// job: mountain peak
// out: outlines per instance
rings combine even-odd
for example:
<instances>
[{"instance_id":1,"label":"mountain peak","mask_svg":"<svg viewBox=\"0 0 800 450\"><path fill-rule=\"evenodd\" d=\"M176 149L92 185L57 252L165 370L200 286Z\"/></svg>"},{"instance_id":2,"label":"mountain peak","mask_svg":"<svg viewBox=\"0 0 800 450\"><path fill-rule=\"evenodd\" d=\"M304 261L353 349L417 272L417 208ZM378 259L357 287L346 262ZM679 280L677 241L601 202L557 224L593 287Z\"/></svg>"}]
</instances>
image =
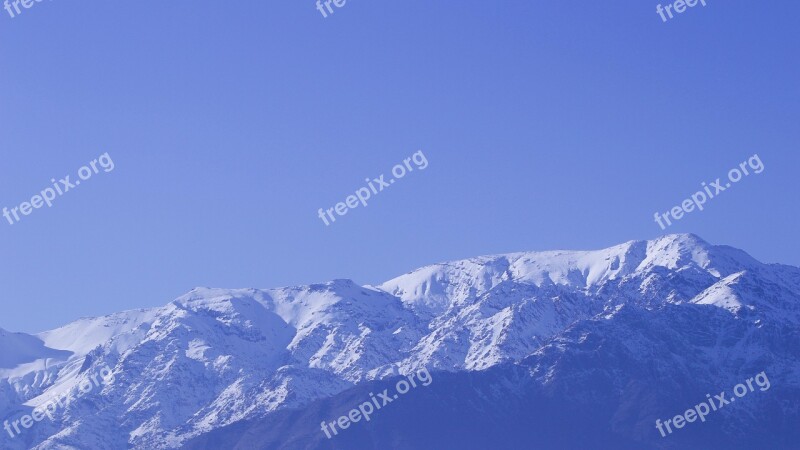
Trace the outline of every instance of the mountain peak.
<instances>
[{"instance_id":1,"label":"mountain peak","mask_svg":"<svg viewBox=\"0 0 800 450\"><path fill-rule=\"evenodd\" d=\"M708 279L719 279L741 271L760 267L760 263L742 251L728 247L711 245L694 233L665 235L652 240L628 242L600 250L571 250L537 251L492 255L447 262L423 267L385 282L378 287L395 296L424 316L440 314L470 297L479 297L507 280L541 289L560 287L581 291L596 290L610 282L632 277L647 280L650 274L665 270L690 271Z\"/></svg>"},{"instance_id":2,"label":"mountain peak","mask_svg":"<svg viewBox=\"0 0 800 450\"><path fill-rule=\"evenodd\" d=\"M530 358L540 367L530 373L555 374L540 378L545 381L575 382L559 365L584 355L594 355L597 342L616 359L651 358L666 370L677 365L670 352L651 352L656 346L697 338L698 347L677 347L679 354L701 353L748 335L736 327L754 326L770 332L747 353L757 359L762 345L782 330L796 329L799 322L800 269L760 263L739 249L713 245L692 234L670 234L651 240L631 241L600 250L533 251L476 257L425 266L375 287L360 286L350 279L337 279L317 284L269 289L229 289L197 287L163 307L79 320L58 329L33 336L0 331L0 380L9 380L0 393L0 405L18 408L76 385L87 360L95 367L111 366L120 381L96 393L112 411L102 417L124 418L126 441L117 447L162 448L167 440L177 446L189 437L246 418L297 407L342 393L359 383L412 373L421 368L451 372L482 372ZM87 419L82 410L73 409L59 419L62 427L100 435L112 426ZM47 444L38 448L77 447L70 436L47 436ZM707 340L707 333L694 333L699 328L734 330L728 339ZM173 405L172 423L158 421L159 405ZM640 332L639 326L653 323L662 337ZM596 361L577 364L574 374ZM790 349L775 354L792 355Z\"/></svg>"}]
</instances>

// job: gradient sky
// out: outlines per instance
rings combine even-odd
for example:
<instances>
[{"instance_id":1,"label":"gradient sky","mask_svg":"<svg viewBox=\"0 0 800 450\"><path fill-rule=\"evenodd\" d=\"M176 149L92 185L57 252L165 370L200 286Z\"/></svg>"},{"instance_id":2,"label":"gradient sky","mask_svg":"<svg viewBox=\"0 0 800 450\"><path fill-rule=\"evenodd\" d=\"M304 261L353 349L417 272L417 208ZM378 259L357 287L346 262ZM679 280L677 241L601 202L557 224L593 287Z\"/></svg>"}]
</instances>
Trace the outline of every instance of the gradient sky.
<instances>
[{"instance_id":1,"label":"gradient sky","mask_svg":"<svg viewBox=\"0 0 800 450\"><path fill-rule=\"evenodd\" d=\"M664 234L652 219L757 152L767 170L745 179L665 232L694 232L710 242L739 246L763 261L800 265L797 206L800 128L799 2L709 1L664 24L655 11L656 2L637 0L593 2L531 1L352 1L324 19L311 0L280 2L186 0L121 2L52 0L38 3L13 19L0 10L0 207L15 207L50 185L49 180L71 174L104 152L111 154L116 169L97 175L16 224L0 223L2 302L0 328L37 333L81 317L165 304L195 286L268 288L346 278L372 285L426 264L486 254L528 250L593 249ZM419 149L430 160L427 170L414 172L326 228L316 210L332 206Z\"/></svg>"}]
</instances>

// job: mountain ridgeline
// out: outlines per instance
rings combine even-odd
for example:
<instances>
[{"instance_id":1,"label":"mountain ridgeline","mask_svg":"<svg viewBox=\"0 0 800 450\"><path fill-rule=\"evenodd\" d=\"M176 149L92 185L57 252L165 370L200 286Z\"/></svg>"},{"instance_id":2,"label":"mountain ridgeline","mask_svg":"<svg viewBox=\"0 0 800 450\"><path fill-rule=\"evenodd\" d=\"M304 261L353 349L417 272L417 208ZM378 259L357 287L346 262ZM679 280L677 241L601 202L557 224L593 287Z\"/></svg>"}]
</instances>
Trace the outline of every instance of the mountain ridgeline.
<instances>
[{"instance_id":1,"label":"mountain ridgeline","mask_svg":"<svg viewBox=\"0 0 800 450\"><path fill-rule=\"evenodd\" d=\"M652 241L633 241L602 250L527 252L474 258L424 267L376 286L361 286L348 280L276 289L195 289L163 307L84 319L36 336L0 331L0 421L31 413L55 395L80 389L80 382L108 367L114 371L114 381L72 402L13 438L4 432L0 447L9 449L168 448L315 449L680 449L797 448L800 392L800 268L759 262L738 248L712 245L693 235L668 235ZM432 384L413 389L373 415L328 438L319 425L331 422L421 368L431 371ZM770 380L769 390L757 389L705 417L662 436L655 420L665 421L724 391L732 398L733 387L763 372Z\"/></svg>"}]
</instances>

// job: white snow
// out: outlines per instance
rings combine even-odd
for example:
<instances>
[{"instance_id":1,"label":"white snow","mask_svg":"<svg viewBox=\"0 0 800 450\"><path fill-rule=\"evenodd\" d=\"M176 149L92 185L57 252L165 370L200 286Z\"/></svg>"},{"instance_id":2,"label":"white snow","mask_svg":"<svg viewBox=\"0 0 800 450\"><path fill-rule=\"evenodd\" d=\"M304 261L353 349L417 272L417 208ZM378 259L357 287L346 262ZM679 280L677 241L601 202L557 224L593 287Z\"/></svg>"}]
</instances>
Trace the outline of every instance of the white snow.
<instances>
[{"instance_id":1,"label":"white snow","mask_svg":"<svg viewBox=\"0 0 800 450\"><path fill-rule=\"evenodd\" d=\"M197 288L163 307L83 319L34 336L0 330L0 383L0 410L35 405L75 387L85 373L95 373L103 363L115 368L116 382L97 393L95 404L103 406L105 412L87 417L91 410L75 406L61 416L62 434L48 437L41 449L75 445L82 429L101 434L123 423L133 448L176 446L195 434L256 414L299 405L334 394L364 380L410 372L422 366L447 370L484 370L502 362L521 360L576 322L593 318L612 320L626 303L656 309L670 302L687 302L736 313L745 307L753 312L753 320L797 320L796 315L768 315L778 302L787 302L800 291L798 269L763 265L737 249L710 245L694 235L668 235L652 241L632 241L603 250L526 252L473 258L423 267L373 288L342 279L315 285L260 290ZM745 293L771 289L776 292L768 298ZM750 286L765 280L777 287Z\"/></svg>"}]
</instances>

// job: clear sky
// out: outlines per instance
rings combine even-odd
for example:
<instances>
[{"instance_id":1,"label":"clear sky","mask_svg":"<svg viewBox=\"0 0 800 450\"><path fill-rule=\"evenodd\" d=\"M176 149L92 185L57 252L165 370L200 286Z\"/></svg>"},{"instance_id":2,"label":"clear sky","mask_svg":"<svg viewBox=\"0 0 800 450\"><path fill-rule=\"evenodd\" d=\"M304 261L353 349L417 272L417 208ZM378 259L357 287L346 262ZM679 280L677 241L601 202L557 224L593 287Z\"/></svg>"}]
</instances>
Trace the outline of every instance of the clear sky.
<instances>
[{"instance_id":1,"label":"clear sky","mask_svg":"<svg viewBox=\"0 0 800 450\"><path fill-rule=\"evenodd\" d=\"M663 23L653 1L350 1L324 19L312 0L219 2L204 0L137 1L55 0L37 3L14 18L0 9L0 207L15 208L67 174L75 181L79 168L107 151L115 164L12 225L0 217L2 303L0 328L36 333L84 316L165 304L195 286L264 288L350 278L361 284L376 284L425 264L480 255L528 250L594 249L671 232L694 232L709 241L741 247L763 261L800 265L797 207L800 129L799 2L709 0ZM757 152L766 170L749 176L662 232L652 214L668 210ZM428 168L415 171L327 227L317 215L318 208L330 208L419 149L428 158Z\"/></svg>"}]
</instances>

